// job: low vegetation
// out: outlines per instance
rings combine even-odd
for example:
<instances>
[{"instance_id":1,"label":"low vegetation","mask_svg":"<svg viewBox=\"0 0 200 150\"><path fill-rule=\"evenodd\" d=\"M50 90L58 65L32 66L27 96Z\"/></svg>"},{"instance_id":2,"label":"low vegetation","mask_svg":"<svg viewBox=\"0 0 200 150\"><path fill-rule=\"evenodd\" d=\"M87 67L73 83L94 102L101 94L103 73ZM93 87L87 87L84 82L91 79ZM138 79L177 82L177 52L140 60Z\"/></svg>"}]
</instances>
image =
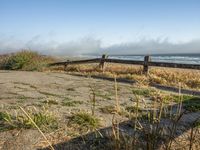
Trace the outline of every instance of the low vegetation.
<instances>
[{"instance_id":1,"label":"low vegetation","mask_svg":"<svg viewBox=\"0 0 200 150\"><path fill-rule=\"evenodd\" d=\"M200 113L200 98L195 96L176 94L168 92L159 91L146 85L154 83L173 86L200 90L199 79L199 71L182 71L154 68L151 69L149 76L143 76L141 67L107 64L104 74L98 69L97 65L84 65L68 66L68 72L89 75L99 75L109 77L114 77L115 75L119 78L124 78L137 81L137 85L127 87L123 86L118 87L116 82L111 86L102 89L95 85L95 89L86 85L85 91L78 94L82 94L74 98L73 95L80 86L73 83L73 88L68 85L62 85L65 90L64 94L56 92L52 90L45 90L38 86L36 87L26 83L15 82L15 89L20 89L20 84L27 87L27 90L34 90L48 99L35 99L19 95L18 91L9 91L11 98L1 98L2 101L7 102L7 99L16 99L16 102L27 106L33 105L39 109L25 109L35 123L43 132L51 137L57 130L62 130L59 138L63 136L65 144L71 141L66 135L74 138L81 135L81 139L72 146L77 146L80 141L84 141L82 147L97 149L114 149L118 150L123 149L129 150L136 149L164 149L169 150L174 148L177 144L181 143L177 149L181 149L184 147L193 147L194 143L198 146L200 124L199 117L192 126L188 122L191 118L185 120L187 124L181 124L184 122L179 122L183 115L196 114ZM0 107L0 130L2 133L9 130L32 129L37 129L30 119L18 109L17 105L12 102L8 102L6 109ZM41 70L47 63L53 60L49 59L39 67L33 63L36 59L43 61L43 57L38 54L26 51L23 51L18 53L10 55L1 65L2 69L21 70ZM183 140L183 136L178 136L183 134L183 132L191 132L187 138ZM129 95L124 98L122 92L126 91ZM50 112L59 112L59 117ZM93 132L95 136L87 138L87 134L89 137ZM50 138L54 143L58 139ZM87 99L86 103L81 99ZM51 107L48 105L57 105ZM111 124L110 128L106 127ZM88 93L84 92L88 89ZM51 92L43 92L45 91L53 91ZM103 130L99 130L102 126ZM43 109L44 106L48 108ZM61 84L61 78L59 84Z\"/></svg>"},{"instance_id":2,"label":"low vegetation","mask_svg":"<svg viewBox=\"0 0 200 150\"><path fill-rule=\"evenodd\" d=\"M0 130L2 131L16 129L23 129L21 128L28 129L35 128L34 124L32 122L27 116L23 114L18 111L16 114L12 114L8 112L0 112ZM36 112L33 110L29 110L28 113L32 119L41 130L45 132L54 130L58 128L58 121L56 117L51 113L45 110Z\"/></svg>"},{"instance_id":3,"label":"low vegetation","mask_svg":"<svg viewBox=\"0 0 200 150\"><path fill-rule=\"evenodd\" d=\"M99 108L102 113L110 114L114 114L116 111L116 110L115 106L109 105L110 106L106 106Z\"/></svg>"},{"instance_id":4,"label":"low vegetation","mask_svg":"<svg viewBox=\"0 0 200 150\"><path fill-rule=\"evenodd\" d=\"M65 100L62 101L62 105L64 106L73 107L77 106L81 104L83 104L83 102L81 101L75 101L71 100L69 101L65 99Z\"/></svg>"},{"instance_id":5,"label":"low vegetation","mask_svg":"<svg viewBox=\"0 0 200 150\"><path fill-rule=\"evenodd\" d=\"M46 100L42 102L49 105L58 105L58 101L54 100Z\"/></svg>"},{"instance_id":6,"label":"low vegetation","mask_svg":"<svg viewBox=\"0 0 200 150\"><path fill-rule=\"evenodd\" d=\"M11 54L6 55L4 58L1 58L0 63L0 67L1 69L10 70L19 70L36 71L34 70L40 71L44 70L47 65L48 64L54 61L55 61L52 57L40 55L39 53L31 51L25 50Z\"/></svg>"},{"instance_id":7,"label":"low vegetation","mask_svg":"<svg viewBox=\"0 0 200 150\"><path fill-rule=\"evenodd\" d=\"M102 70L98 68L98 64L94 64L74 65L68 66L67 69L68 72L78 74L92 76L90 75L101 76L109 77L113 78L116 74L117 78L122 78L136 81L139 85L143 85L158 84L177 87L177 89L181 83L181 88L200 90L200 80L199 75L200 77L200 71L198 70L177 69L169 68L163 68L155 67L150 69L150 72L148 76L143 75L143 70L142 66L129 65L117 64L107 63L104 72L102 72ZM50 69L55 70L63 70L63 68L61 67L53 67Z\"/></svg>"},{"instance_id":8,"label":"low vegetation","mask_svg":"<svg viewBox=\"0 0 200 150\"><path fill-rule=\"evenodd\" d=\"M94 116L87 112L79 112L77 113L76 113L70 117L70 122L68 123L73 124L74 124L78 125L81 129L82 131L82 129L91 130L97 129L101 126L100 119Z\"/></svg>"},{"instance_id":9,"label":"low vegetation","mask_svg":"<svg viewBox=\"0 0 200 150\"><path fill-rule=\"evenodd\" d=\"M67 67L67 71L73 73L82 74L91 76L92 75L104 76L113 78L115 75L119 78L123 78L136 81L140 84L144 85L155 84L167 85L177 87L181 84L181 88L191 89L195 89L200 90L200 71L196 70L179 69L161 68L151 68L148 76L143 75L143 71L142 66L129 65L117 64L107 63L104 72L98 67L99 64L74 65L70 65ZM49 69L53 71L57 70L63 70L63 67L57 67L47 68L47 64L57 61L54 58L46 56L40 55L39 53L27 50L24 50L19 52L2 56L0 58L0 69L17 70L25 70L32 71L36 70L40 71L49 70Z\"/></svg>"}]
</instances>

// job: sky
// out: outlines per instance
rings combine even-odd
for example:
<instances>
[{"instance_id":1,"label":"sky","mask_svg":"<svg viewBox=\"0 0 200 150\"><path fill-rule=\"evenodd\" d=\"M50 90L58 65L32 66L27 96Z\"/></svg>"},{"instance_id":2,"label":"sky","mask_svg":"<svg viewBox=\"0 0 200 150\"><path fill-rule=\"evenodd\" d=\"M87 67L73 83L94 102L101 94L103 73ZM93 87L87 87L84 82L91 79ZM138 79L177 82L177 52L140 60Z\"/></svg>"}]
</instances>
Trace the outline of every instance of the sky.
<instances>
[{"instance_id":1,"label":"sky","mask_svg":"<svg viewBox=\"0 0 200 150\"><path fill-rule=\"evenodd\" d=\"M73 55L93 53L132 54L170 53L200 53L200 0L0 0L0 53L4 53L16 51L23 49L30 49L38 51L45 54L54 54L58 55L69 54Z\"/></svg>"}]
</instances>

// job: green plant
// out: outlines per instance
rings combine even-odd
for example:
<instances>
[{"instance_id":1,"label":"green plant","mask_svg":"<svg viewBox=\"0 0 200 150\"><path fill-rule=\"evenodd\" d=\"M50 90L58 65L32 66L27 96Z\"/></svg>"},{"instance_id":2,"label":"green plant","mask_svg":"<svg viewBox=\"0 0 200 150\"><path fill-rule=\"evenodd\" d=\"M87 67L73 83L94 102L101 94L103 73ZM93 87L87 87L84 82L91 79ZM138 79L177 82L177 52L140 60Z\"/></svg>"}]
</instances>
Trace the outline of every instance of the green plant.
<instances>
[{"instance_id":1,"label":"green plant","mask_svg":"<svg viewBox=\"0 0 200 150\"><path fill-rule=\"evenodd\" d=\"M54 100L46 100L41 103L44 103L50 105L58 105L58 101Z\"/></svg>"},{"instance_id":2,"label":"green plant","mask_svg":"<svg viewBox=\"0 0 200 150\"><path fill-rule=\"evenodd\" d=\"M83 102L81 101L65 101L65 99L62 103L63 106L74 107L78 105L83 104Z\"/></svg>"},{"instance_id":3,"label":"green plant","mask_svg":"<svg viewBox=\"0 0 200 150\"><path fill-rule=\"evenodd\" d=\"M8 58L4 60L4 61L1 65L1 66L3 69L12 70L27 70L31 71L36 70L40 70L44 67L49 63L53 61L54 61L54 59L46 56L43 56L39 54L36 52L31 51L27 50L22 50L22 51L14 53L15 54L9 55L8 54Z\"/></svg>"},{"instance_id":4,"label":"green plant","mask_svg":"<svg viewBox=\"0 0 200 150\"><path fill-rule=\"evenodd\" d=\"M21 69L28 63L37 55L39 55L35 52L25 51L20 51L22 52L15 53L15 54L10 56L8 60L6 65L6 69L17 70L17 69Z\"/></svg>"},{"instance_id":5,"label":"green plant","mask_svg":"<svg viewBox=\"0 0 200 150\"><path fill-rule=\"evenodd\" d=\"M116 112L116 107L109 105L110 106L106 106L99 108L102 113L112 114Z\"/></svg>"},{"instance_id":6,"label":"green plant","mask_svg":"<svg viewBox=\"0 0 200 150\"><path fill-rule=\"evenodd\" d=\"M156 91L155 90L148 88L149 89L145 88L134 88L133 90L132 88L132 92L135 96L136 95L147 97L151 96L152 93Z\"/></svg>"},{"instance_id":7,"label":"green plant","mask_svg":"<svg viewBox=\"0 0 200 150\"><path fill-rule=\"evenodd\" d=\"M79 125L82 128L84 128L92 130L97 129L99 126L100 128L101 123L100 125L100 120L94 116L86 112L79 112L75 114L70 117L70 123Z\"/></svg>"},{"instance_id":8,"label":"green plant","mask_svg":"<svg viewBox=\"0 0 200 150\"><path fill-rule=\"evenodd\" d=\"M101 91L95 91L95 93L96 97L100 97L107 100L111 100L112 98L111 99L112 94L110 93L103 94Z\"/></svg>"},{"instance_id":9,"label":"green plant","mask_svg":"<svg viewBox=\"0 0 200 150\"><path fill-rule=\"evenodd\" d=\"M138 108L135 106L128 106L124 109L127 111L131 113L132 113L136 112L137 108L139 112L142 112L142 109Z\"/></svg>"},{"instance_id":10,"label":"green plant","mask_svg":"<svg viewBox=\"0 0 200 150\"><path fill-rule=\"evenodd\" d=\"M35 128L34 124L31 121L26 115L18 113L15 115L13 115L7 112L0 112L0 130L9 130L17 128L18 129L24 128L26 129ZM58 127L58 122L55 116L52 114L46 111L37 112L29 111L28 111L30 116L32 119L42 131L46 132L52 130L57 129Z\"/></svg>"}]
</instances>

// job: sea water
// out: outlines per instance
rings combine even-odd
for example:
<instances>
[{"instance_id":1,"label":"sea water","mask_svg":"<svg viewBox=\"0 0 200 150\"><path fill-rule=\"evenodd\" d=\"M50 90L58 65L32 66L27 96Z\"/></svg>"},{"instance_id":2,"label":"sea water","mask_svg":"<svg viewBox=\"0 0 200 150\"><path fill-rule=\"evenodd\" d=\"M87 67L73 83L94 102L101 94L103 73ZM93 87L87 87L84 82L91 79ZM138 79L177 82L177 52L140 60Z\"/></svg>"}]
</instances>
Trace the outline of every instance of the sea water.
<instances>
[{"instance_id":1,"label":"sea water","mask_svg":"<svg viewBox=\"0 0 200 150\"><path fill-rule=\"evenodd\" d=\"M151 61L158 62L166 62L173 63L190 64L200 64L200 53L198 54L162 54L150 55L151 57ZM144 55L109 55L109 58L117 59L132 60L139 60L143 61L144 59ZM94 55L91 57L102 57L99 55Z\"/></svg>"}]
</instances>

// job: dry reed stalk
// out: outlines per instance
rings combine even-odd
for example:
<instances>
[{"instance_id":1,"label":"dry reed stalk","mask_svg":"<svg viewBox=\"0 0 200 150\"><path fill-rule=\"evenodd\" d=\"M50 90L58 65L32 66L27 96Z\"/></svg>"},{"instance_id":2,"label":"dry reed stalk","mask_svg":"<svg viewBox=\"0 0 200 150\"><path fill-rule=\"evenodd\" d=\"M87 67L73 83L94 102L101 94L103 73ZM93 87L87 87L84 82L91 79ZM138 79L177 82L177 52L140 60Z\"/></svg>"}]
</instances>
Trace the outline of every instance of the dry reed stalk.
<instances>
[{"instance_id":1,"label":"dry reed stalk","mask_svg":"<svg viewBox=\"0 0 200 150\"><path fill-rule=\"evenodd\" d=\"M153 105L153 115L152 118L153 116L152 120L153 118L152 122L154 125L156 118L156 100L154 100Z\"/></svg>"},{"instance_id":2,"label":"dry reed stalk","mask_svg":"<svg viewBox=\"0 0 200 150\"><path fill-rule=\"evenodd\" d=\"M178 113L180 116L182 108L182 104L183 96L181 94L181 83L179 83L179 112Z\"/></svg>"},{"instance_id":3,"label":"dry reed stalk","mask_svg":"<svg viewBox=\"0 0 200 150\"><path fill-rule=\"evenodd\" d=\"M118 95L118 89L116 88L118 88L116 79L116 75L115 74L114 79L115 85L114 83L115 90L115 94L116 104L116 108L117 112L120 112L120 109Z\"/></svg>"},{"instance_id":4,"label":"dry reed stalk","mask_svg":"<svg viewBox=\"0 0 200 150\"><path fill-rule=\"evenodd\" d=\"M192 150L193 148L193 147L197 133L198 129L198 126L196 130L195 129L195 125L198 121L200 118L200 117L198 118L193 122L190 134L189 141L189 150Z\"/></svg>"},{"instance_id":5,"label":"dry reed stalk","mask_svg":"<svg viewBox=\"0 0 200 150\"><path fill-rule=\"evenodd\" d=\"M47 142L52 150L55 150L50 142L41 130L37 125L26 111L20 106L19 107L26 116L28 117L35 127L36 127L43 137Z\"/></svg>"},{"instance_id":6,"label":"dry reed stalk","mask_svg":"<svg viewBox=\"0 0 200 150\"><path fill-rule=\"evenodd\" d=\"M92 114L94 117L95 112L96 100L96 96L94 88L91 87L93 86L89 86L91 90L92 94L91 92L90 99L92 103L91 112L92 110Z\"/></svg>"},{"instance_id":7,"label":"dry reed stalk","mask_svg":"<svg viewBox=\"0 0 200 150\"><path fill-rule=\"evenodd\" d=\"M139 103L139 99L137 95L135 95L136 101L137 99L136 105L136 107L135 118L134 128L135 132L137 127L138 113Z\"/></svg>"},{"instance_id":8,"label":"dry reed stalk","mask_svg":"<svg viewBox=\"0 0 200 150\"><path fill-rule=\"evenodd\" d=\"M115 144L115 149L118 150L120 149L120 144L119 129L119 124L115 119L115 113L112 118L112 131L114 136Z\"/></svg>"},{"instance_id":9,"label":"dry reed stalk","mask_svg":"<svg viewBox=\"0 0 200 150\"><path fill-rule=\"evenodd\" d=\"M163 108L163 100L161 100L160 110L158 118L158 122L160 122L162 116Z\"/></svg>"}]
</instances>

